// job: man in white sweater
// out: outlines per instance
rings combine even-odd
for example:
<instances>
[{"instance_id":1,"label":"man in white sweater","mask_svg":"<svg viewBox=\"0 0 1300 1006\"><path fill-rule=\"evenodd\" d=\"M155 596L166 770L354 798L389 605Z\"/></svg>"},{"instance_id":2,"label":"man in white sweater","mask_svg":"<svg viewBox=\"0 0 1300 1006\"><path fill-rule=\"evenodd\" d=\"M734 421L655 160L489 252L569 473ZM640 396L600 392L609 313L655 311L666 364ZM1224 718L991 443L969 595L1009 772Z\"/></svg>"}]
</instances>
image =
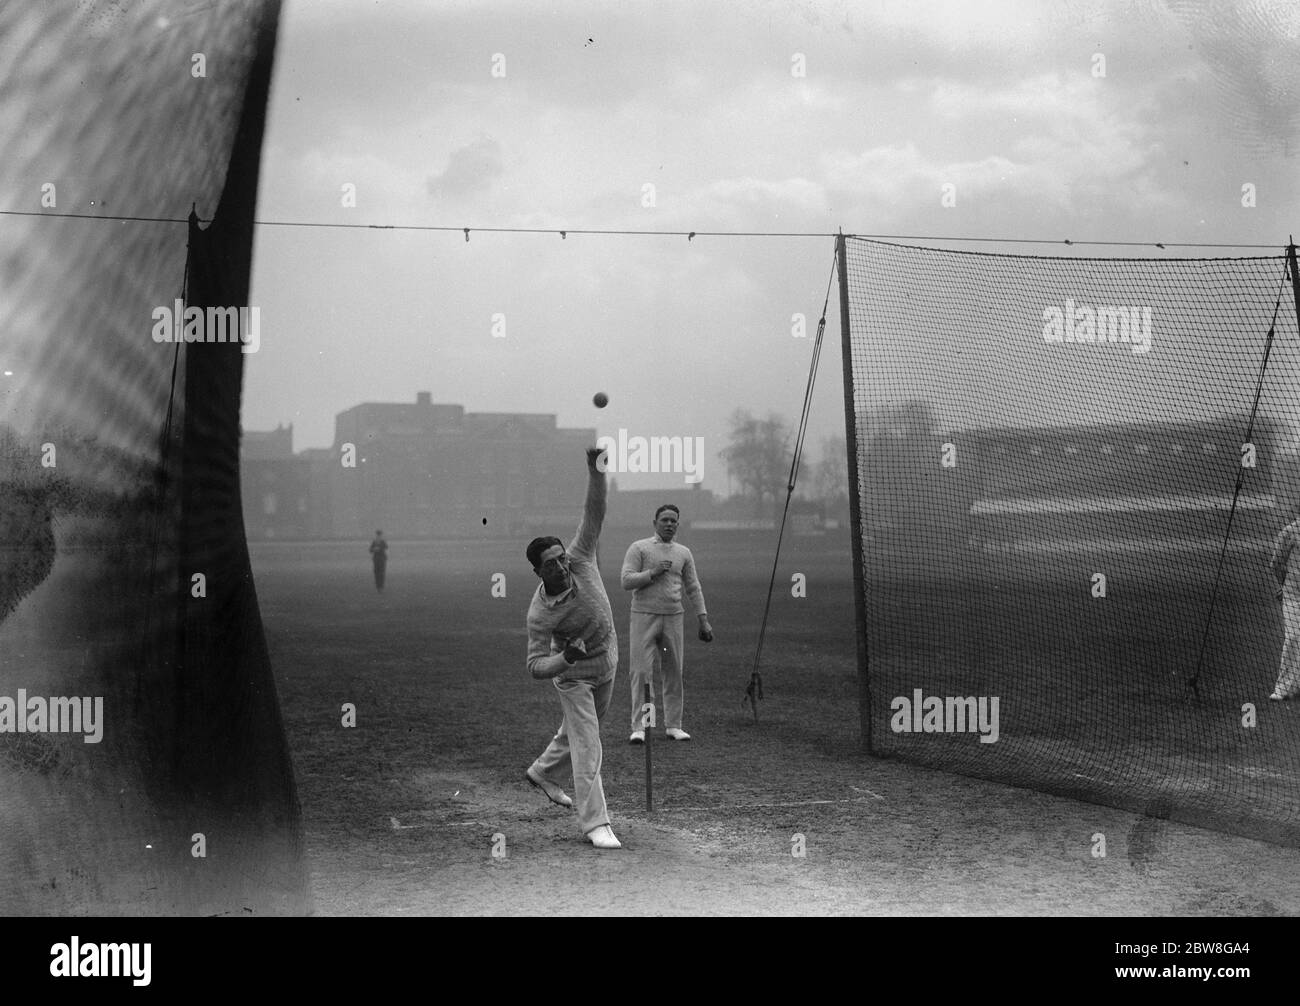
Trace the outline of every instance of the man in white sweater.
<instances>
[{"instance_id":1,"label":"man in white sweater","mask_svg":"<svg viewBox=\"0 0 1300 1006\"><path fill-rule=\"evenodd\" d=\"M563 721L549 745L526 771L527 780L556 804L576 809L580 827L587 840L600 849L621 848L611 828L601 777L602 753L600 722L610 706L617 665L618 645L611 606L598 567L597 548L606 508L606 476L597 462L602 452L598 447L587 449L588 485L583 515L569 549L557 537L536 537L526 548L527 559L541 581L531 600L527 617L528 643L526 665L533 679L553 681L563 709ZM576 801L565 793L556 779L572 776Z\"/></svg>"},{"instance_id":2,"label":"man in white sweater","mask_svg":"<svg viewBox=\"0 0 1300 1006\"><path fill-rule=\"evenodd\" d=\"M645 684L649 683L654 697L653 671L655 652L662 652L663 688L663 717L668 737L683 742L691 738L682 728L683 701L684 609L682 601L683 587L699 623L699 639L710 643L714 637L707 613L691 550L674 541L680 517L678 507L668 504L657 508L654 521L655 536L634 542L627 551L621 571L622 589L633 591L629 640L629 654L632 706L630 743L644 743L645 736L640 717Z\"/></svg>"}]
</instances>

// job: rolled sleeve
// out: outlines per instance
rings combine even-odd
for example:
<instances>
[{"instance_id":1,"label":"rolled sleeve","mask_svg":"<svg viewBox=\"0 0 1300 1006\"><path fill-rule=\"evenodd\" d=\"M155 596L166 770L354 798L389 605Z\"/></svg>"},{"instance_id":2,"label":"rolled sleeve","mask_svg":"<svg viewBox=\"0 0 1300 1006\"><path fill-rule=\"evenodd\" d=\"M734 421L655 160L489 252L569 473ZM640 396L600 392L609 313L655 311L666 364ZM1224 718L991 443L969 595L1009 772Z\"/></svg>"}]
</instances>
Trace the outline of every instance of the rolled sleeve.
<instances>
[{"instance_id":1,"label":"rolled sleeve","mask_svg":"<svg viewBox=\"0 0 1300 1006\"><path fill-rule=\"evenodd\" d=\"M532 677L539 680L553 679L561 674L571 666L565 661L562 653L545 658L529 659L529 671Z\"/></svg>"},{"instance_id":2,"label":"rolled sleeve","mask_svg":"<svg viewBox=\"0 0 1300 1006\"><path fill-rule=\"evenodd\" d=\"M531 676L536 679L552 678L561 673L570 666L564 658L563 652L551 653L550 633L543 630L535 630L530 627L529 634L529 643L526 661L527 668Z\"/></svg>"}]
</instances>

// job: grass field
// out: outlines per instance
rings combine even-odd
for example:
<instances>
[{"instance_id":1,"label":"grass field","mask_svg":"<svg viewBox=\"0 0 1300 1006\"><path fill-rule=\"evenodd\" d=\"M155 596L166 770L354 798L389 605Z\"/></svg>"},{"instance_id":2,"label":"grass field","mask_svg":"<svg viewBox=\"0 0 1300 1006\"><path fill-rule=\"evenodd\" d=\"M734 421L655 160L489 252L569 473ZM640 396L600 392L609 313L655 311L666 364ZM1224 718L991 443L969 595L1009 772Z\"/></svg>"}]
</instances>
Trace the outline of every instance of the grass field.
<instances>
[{"instance_id":1,"label":"grass field","mask_svg":"<svg viewBox=\"0 0 1300 1006\"><path fill-rule=\"evenodd\" d=\"M523 783L523 771L549 740L561 715L550 683L532 681L524 668L524 612L537 580L523 559L523 542L392 543L385 594L373 588L364 543L253 544L250 552L299 783L317 911L326 914L1094 914L1292 914L1300 912L1300 851L1169 821L1164 809L1143 815L861 754L850 557L843 539L793 539L784 546L762 665L765 694L757 723L740 702L750 673L771 563L771 540L687 535L683 540L695 550L717 640L709 646L688 639L685 726L696 739L684 745L654 738L654 813L645 811L644 751L626 744L630 709L624 640L617 689L603 732L605 789L622 851L598 853L582 840L572 816ZM606 532L601 563L622 635L628 603L615 578L626 541ZM887 724L887 695L906 653L881 641L875 722ZM893 625L917 625L941 593L921 580ZM969 646L971 628L940 627L929 636L937 649ZM806 574L807 598L790 596L794 572ZM493 573L505 573L507 597L492 597ZM341 726L343 703L356 705L356 727ZM1014 717L1004 713L1002 737L1015 736ZM1062 664L1062 681L1079 668Z\"/></svg>"}]
</instances>

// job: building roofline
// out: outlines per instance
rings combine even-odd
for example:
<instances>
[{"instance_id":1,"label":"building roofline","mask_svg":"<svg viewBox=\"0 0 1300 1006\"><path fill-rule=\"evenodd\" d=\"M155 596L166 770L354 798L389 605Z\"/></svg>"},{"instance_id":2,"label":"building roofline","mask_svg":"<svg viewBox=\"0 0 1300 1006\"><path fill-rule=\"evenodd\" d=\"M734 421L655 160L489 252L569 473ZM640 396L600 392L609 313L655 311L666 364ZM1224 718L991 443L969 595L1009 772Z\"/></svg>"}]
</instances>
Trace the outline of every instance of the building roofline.
<instances>
[{"instance_id":1,"label":"building roofline","mask_svg":"<svg viewBox=\"0 0 1300 1006\"><path fill-rule=\"evenodd\" d=\"M1081 436L1116 435L1122 432L1156 434L1162 431L1191 430L1203 430L1246 419L1246 415L1225 415L1218 417L1196 420L1133 421L1114 423L996 427L972 427L962 430L953 430L935 436L945 436L957 433L982 437L998 436L1003 437L1012 436L1025 437L1050 435L1061 436ZM1256 417L1256 428L1275 428L1277 423L1265 417Z\"/></svg>"}]
</instances>

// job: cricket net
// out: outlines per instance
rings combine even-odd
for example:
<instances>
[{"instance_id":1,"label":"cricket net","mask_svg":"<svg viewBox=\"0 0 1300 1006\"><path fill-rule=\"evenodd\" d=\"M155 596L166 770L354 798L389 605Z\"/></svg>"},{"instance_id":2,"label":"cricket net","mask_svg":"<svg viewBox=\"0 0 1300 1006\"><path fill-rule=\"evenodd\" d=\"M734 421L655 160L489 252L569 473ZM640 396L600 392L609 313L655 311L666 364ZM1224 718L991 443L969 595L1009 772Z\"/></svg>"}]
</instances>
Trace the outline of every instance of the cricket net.
<instances>
[{"instance_id":1,"label":"cricket net","mask_svg":"<svg viewBox=\"0 0 1300 1006\"><path fill-rule=\"evenodd\" d=\"M1217 259L1057 257L976 253L899 245L849 237L840 244L841 299L858 615L863 737L871 753L1293 845L1300 843L1300 698L1273 702L1284 638L1282 605L1269 564L1274 537L1300 504L1300 344L1286 250L1270 256Z\"/></svg>"}]
</instances>

